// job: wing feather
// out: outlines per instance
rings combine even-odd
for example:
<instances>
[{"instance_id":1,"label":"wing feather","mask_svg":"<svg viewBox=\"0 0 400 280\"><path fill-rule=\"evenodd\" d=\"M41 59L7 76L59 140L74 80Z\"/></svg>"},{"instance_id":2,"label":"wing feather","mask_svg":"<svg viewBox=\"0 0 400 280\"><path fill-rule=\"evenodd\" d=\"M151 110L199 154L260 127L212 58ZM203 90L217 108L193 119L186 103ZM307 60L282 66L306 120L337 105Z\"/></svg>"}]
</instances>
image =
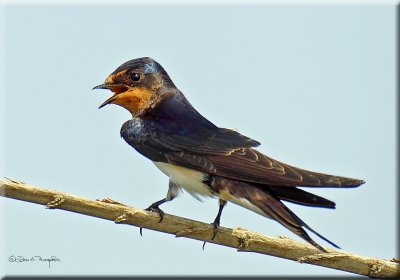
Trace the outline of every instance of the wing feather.
<instances>
[{"instance_id":1,"label":"wing feather","mask_svg":"<svg viewBox=\"0 0 400 280\"><path fill-rule=\"evenodd\" d=\"M238 180L262 184L282 186L326 187L350 187L360 185L363 181L349 178L319 173L305 170L285 164L270 158L251 148L245 148L246 154L241 151L238 153L235 152L229 155L204 155L187 154L187 152L175 153L169 153L167 156L169 163L180 165L206 172L216 175ZM253 156L257 155L258 159Z\"/></svg>"},{"instance_id":2,"label":"wing feather","mask_svg":"<svg viewBox=\"0 0 400 280\"><path fill-rule=\"evenodd\" d=\"M274 160L253 148L261 144L260 143L233 130L218 127L209 122L200 115L193 116L193 108L186 104L186 109L181 110L179 117L175 116L167 118L153 115L151 119L133 119L125 123L121 130L121 136L132 146L141 153L154 161L163 161L216 175L238 180L262 184L279 186L330 187L355 187L365 182L360 180L325 174L305 170ZM170 112L166 104L164 110Z\"/></svg>"}]
</instances>

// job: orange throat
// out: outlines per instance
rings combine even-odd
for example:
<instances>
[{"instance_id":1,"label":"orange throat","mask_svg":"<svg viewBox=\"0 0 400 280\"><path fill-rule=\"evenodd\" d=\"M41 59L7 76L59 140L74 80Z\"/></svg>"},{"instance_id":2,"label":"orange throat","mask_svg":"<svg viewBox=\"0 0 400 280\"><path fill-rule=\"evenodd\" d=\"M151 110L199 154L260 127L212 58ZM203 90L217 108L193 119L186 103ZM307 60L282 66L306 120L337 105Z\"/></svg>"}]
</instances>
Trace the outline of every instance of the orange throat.
<instances>
[{"instance_id":1,"label":"orange throat","mask_svg":"<svg viewBox=\"0 0 400 280\"><path fill-rule=\"evenodd\" d=\"M134 117L138 112L143 110L149 107L154 99L155 93L147 89L143 88L133 88L119 94L115 94L112 103L121 106L129 111Z\"/></svg>"}]
</instances>

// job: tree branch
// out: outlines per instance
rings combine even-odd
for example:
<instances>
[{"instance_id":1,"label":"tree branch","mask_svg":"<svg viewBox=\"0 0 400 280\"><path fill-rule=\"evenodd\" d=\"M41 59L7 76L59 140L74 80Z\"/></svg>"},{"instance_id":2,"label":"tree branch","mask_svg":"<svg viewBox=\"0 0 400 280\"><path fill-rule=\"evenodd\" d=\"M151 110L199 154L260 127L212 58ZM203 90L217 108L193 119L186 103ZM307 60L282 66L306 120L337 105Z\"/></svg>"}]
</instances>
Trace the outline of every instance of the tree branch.
<instances>
[{"instance_id":1,"label":"tree branch","mask_svg":"<svg viewBox=\"0 0 400 280\"><path fill-rule=\"evenodd\" d=\"M270 237L241 228L232 229L220 227L217 236L212 241L212 225L176 216L165 214L163 221L159 224L159 218L157 214L138 209L110 200L106 202L87 199L70 194L37 187L13 180L0 180L0 196L46 205L49 208L56 208L113 221L117 223L126 224L172 234L178 237L184 237L213 243L234 248L241 252L254 252L283 258L296 261L335 269L376 278L391 278L400 276L400 265L398 259L387 260L357 255L329 248L324 248L330 253L322 253L311 245L282 237Z\"/></svg>"}]
</instances>

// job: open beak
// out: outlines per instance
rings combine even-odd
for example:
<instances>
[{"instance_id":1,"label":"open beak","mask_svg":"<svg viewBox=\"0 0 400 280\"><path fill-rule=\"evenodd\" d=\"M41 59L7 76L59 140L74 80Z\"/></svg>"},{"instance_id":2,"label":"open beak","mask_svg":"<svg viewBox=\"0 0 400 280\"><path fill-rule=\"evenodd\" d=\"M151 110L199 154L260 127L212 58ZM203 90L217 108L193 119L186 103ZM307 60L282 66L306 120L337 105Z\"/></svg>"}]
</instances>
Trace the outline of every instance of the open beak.
<instances>
[{"instance_id":1,"label":"open beak","mask_svg":"<svg viewBox=\"0 0 400 280\"><path fill-rule=\"evenodd\" d=\"M124 92L129 88L124 85L120 84L103 84L96 86L92 89L108 89L114 92L114 95L109 98L104 102L100 105L98 109L99 109L109 104L113 103L113 102L117 97L120 94Z\"/></svg>"},{"instance_id":2,"label":"open beak","mask_svg":"<svg viewBox=\"0 0 400 280\"><path fill-rule=\"evenodd\" d=\"M105 84L101 84L99 85L98 85L92 88L94 89L91 90L98 89L110 89L109 85Z\"/></svg>"}]
</instances>

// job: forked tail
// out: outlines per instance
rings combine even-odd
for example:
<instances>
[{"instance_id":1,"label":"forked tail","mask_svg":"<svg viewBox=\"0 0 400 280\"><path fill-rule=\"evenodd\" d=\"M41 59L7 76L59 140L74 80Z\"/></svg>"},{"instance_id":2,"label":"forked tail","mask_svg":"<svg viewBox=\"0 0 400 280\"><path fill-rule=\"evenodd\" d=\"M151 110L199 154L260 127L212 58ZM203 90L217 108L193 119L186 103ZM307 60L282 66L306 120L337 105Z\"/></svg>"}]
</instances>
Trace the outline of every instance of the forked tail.
<instances>
[{"instance_id":1,"label":"forked tail","mask_svg":"<svg viewBox=\"0 0 400 280\"><path fill-rule=\"evenodd\" d=\"M295 214L284 204L279 200L284 200L308 206L331 208L335 208L335 203L324 198L312 194L296 188L293 188L259 185L238 181L216 176L214 178L213 187L219 194L222 200L226 200L244 207L266 217L270 218L275 220L320 250L324 252L327 251L314 241L307 233L304 228L312 232L333 246L339 248L338 246L312 229Z\"/></svg>"}]
</instances>

